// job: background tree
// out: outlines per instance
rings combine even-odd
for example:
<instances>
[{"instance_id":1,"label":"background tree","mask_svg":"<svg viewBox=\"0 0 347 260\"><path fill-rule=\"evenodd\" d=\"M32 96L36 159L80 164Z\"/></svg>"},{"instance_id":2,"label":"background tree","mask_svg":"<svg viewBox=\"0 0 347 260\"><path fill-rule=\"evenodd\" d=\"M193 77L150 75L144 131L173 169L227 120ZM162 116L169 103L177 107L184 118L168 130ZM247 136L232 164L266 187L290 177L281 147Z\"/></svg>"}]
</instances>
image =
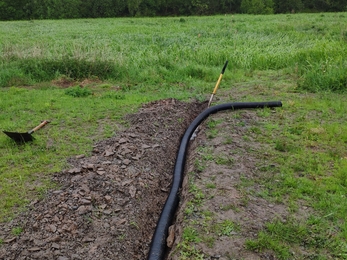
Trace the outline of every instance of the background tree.
<instances>
[{"instance_id":1,"label":"background tree","mask_svg":"<svg viewBox=\"0 0 347 260\"><path fill-rule=\"evenodd\" d=\"M46 19L90 18L107 17L134 16L162 16L175 15L179 16L190 15L209 15L231 13L265 14L278 13L301 12L330 12L347 11L347 0L43 0L0 0L0 20Z\"/></svg>"},{"instance_id":2,"label":"background tree","mask_svg":"<svg viewBox=\"0 0 347 260\"><path fill-rule=\"evenodd\" d=\"M274 12L273 7L274 5L273 0L242 0L241 2L241 6L240 8L242 13L255 14L270 14Z\"/></svg>"},{"instance_id":3,"label":"background tree","mask_svg":"<svg viewBox=\"0 0 347 260\"><path fill-rule=\"evenodd\" d=\"M190 9L190 13L196 14L199 15L204 15L208 14L209 8L209 1L207 0L192 0L191 2Z\"/></svg>"},{"instance_id":4,"label":"background tree","mask_svg":"<svg viewBox=\"0 0 347 260\"><path fill-rule=\"evenodd\" d=\"M24 18L25 16L25 10L26 2L28 1L22 0L1 0L0 3L0 19L3 20L19 20Z\"/></svg>"},{"instance_id":5,"label":"background tree","mask_svg":"<svg viewBox=\"0 0 347 260\"><path fill-rule=\"evenodd\" d=\"M303 4L301 0L274 0L274 12L277 13L286 13L295 12L299 12L303 10Z\"/></svg>"},{"instance_id":6,"label":"background tree","mask_svg":"<svg viewBox=\"0 0 347 260\"><path fill-rule=\"evenodd\" d=\"M140 15L140 8L139 8L142 1L143 0L127 0L127 5L129 13L131 16Z\"/></svg>"},{"instance_id":7,"label":"background tree","mask_svg":"<svg viewBox=\"0 0 347 260\"><path fill-rule=\"evenodd\" d=\"M347 1L345 0L335 0L331 1L330 11L329 9L329 11L336 12L343 11L347 11Z\"/></svg>"}]
</instances>

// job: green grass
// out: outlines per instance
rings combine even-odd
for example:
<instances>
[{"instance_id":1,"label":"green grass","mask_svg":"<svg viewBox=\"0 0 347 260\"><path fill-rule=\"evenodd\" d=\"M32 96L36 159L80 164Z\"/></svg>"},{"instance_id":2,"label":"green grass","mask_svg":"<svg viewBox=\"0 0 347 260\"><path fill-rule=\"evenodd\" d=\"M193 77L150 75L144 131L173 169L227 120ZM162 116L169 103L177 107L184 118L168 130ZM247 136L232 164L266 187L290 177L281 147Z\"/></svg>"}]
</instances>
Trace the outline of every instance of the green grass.
<instances>
[{"instance_id":1,"label":"green grass","mask_svg":"<svg viewBox=\"0 0 347 260\"><path fill-rule=\"evenodd\" d=\"M23 209L30 200L44 195L46 190L55 186L50 180L51 174L66 168L66 158L81 154L89 155L94 142L114 135L115 131L124 127L123 115L136 112L140 104L163 98L207 100L225 61L230 60L219 91L227 94L228 101L255 101L275 99L283 99L284 107L275 111L264 109L256 112L262 121L253 126L244 137L245 142L253 140L267 146L265 159L263 151L247 150L262 162L268 160L275 167L264 165L259 168L262 174L253 180L243 180L239 185L240 189L247 187L250 191L253 184L261 184L262 190L256 194L272 202L286 204L290 213L290 221L283 223L277 220L270 221L258 235L258 239L247 241L248 250L261 251L271 250L281 259L290 258L291 248L302 247L318 259L346 257L347 227L345 223L347 184L347 109L345 104L347 79L345 58L347 54L347 15L339 13L299 14L257 16L249 15L234 15L199 17L169 18L135 18L26 21L0 22L0 120L1 130L25 132L46 119L52 122L34 134L36 142L18 146L5 135L0 135L0 221L8 220ZM186 210L187 215L200 214L204 220L201 224L205 230L213 231L211 216L206 216L198 210L210 196L191 182L190 187L192 198ZM187 233L188 238L180 244L183 259L203 258L203 253L195 248L192 236L213 245L217 236L201 236L196 222L186 230L196 230L197 234ZM235 162L228 156L215 156L206 148L200 148L201 158L196 158L195 165L198 172L203 171L212 159L222 166L231 166ZM75 80L77 84L67 89L54 86L51 80L60 78ZM208 120L208 134L211 139L219 136L218 128L220 121ZM315 213L296 222L298 210L303 204ZM237 206L237 212L249 203L248 193L242 194L243 205ZM86 78L94 82L83 88L78 83ZM223 234L232 228L231 224L214 231ZM224 138L224 144L231 145L234 140L230 135ZM214 183L206 183L207 189L215 190ZM241 117L237 112L233 113L234 118ZM224 210L236 208L231 204ZM243 121L236 127L245 127Z\"/></svg>"},{"instance_id":2,"label":"green grass","mask_svg":"<svg viewBox=\"0 0 347 260\"><path fill-rule=\"evenodd\" d=\"M288 100L286 108L281 111L270 116L263 114L267 120L276 123L279 127L267 127L268 121L265 125L261 133L253 133L258 141L269 144L273 149L268 150L273 167L262 167L262 177L256 178L256 183L264 185L264 189L260 196L274 202L286 205L290 213L289 221L283 222L276 220L268 222L266 229L260 232L258 239L247 241L247 247L252 250L261 251L270 249L275 252L279 259L290 259L292 248L301 247L318 259L329 259L329 256L344 259L347 255L347 241L345 221L347 209L345 201L347 164L346 149L346 108L344 104L345 94L337 94L323 91L316 94L286 94ZM304 206L315 212L304 219L298 220L299 209Z\"/></svg>"},{"instance_id":3,"label":"green grass","mask_svg":"<svg viewBox=\"0 0 347 260\"><path fill-rule=\"evenodd\" d=\"M0 221L12 216L13 211L26 205L31 198L43 195L48 188L53 187L48 174L61 171L66 165L66 158L82 154L89 155L94 142L114 135L116 131L123 127L123 115L137 110L139 104L166 97L176 97L180 99L188 99L191 95L183 92L177 93L173 90L167 89L165 93L157 93L140 86L132 90L113 90L108 88L93 86L84 88L76 87L65 89L53 87L25 88L13 87L0 89L0 121L2 130L18 132L27 132L43 120L52 121L47 125L32 135L37 139L32 143L18 145L5 135L0 135L0 199Z\"/></svg>"},{"instance_id":4,"label":"green grass","mask_svg":"<svg viewBox=\"0 0 347 260\"><path fill-rule=\"evenodd\" d=\"M233 232L239 229L235 223L230 220L225 220L219 223L215 223L217 224L212 225L212 230L219 236L231 236Z\"/></svg>"},{"instance_id":5,"label":"green grass","mask_svg":"<svg viewBox=\"0 0 347 260\"><path fill-rule=\"evenodd\" d=\"M16 236L20 235L23 231L23 228L19 227L16 227L12 229L11 232L12 234Z\"/></svg>"},{"instance_id":6,"label":"green grass","mask_svg":"<svg viewBox=\"0 0 347 260\"><path fill-rule=\"evenodd\" d=\"M196 230L194 228L190 227L186 227L183 231L183 239L188 242L200 242L201 240L198 236L198 234Z\"/></svg>"},{"instance_id":7,"label":"green grass","mask_svg":"<svg viewBox=\"0 0 347 260\"><path fill-rule=\"evenodd\" d=\"M258 143L265 146L255 149L249 149L248 153L258 160L259 173L252 178L241 178L241 182L236 186L245 202L238 206L226 205L220 210L232 210L236 213L242 211L250 202L248 198L256 196L265 199L270 203L283 205L289 212L285 221L275 218L265 223L265 228L260 230L256 239L248 239L245 245L247 249L259 253L272 252L279 259L291 259L295 256L301 258L304 252L314 259L343 259L347 257L346 207L347 181L347 140L346 135L347 109L345 103L346 93L342 94L323 91L316 93L297 92L295 77L277 74L277 84L273 86L262 80L262 92L257 92L257 83L250 83L233 91L242 100L257 100L261 98L267 100L280 98L285 100L283 109L254 111L260 117L248 130L248 136ZM207 201L210 183L208 179L205 190L200 190L205 196L196 204L193 199L190 206L194 208L194 215L187 215L186 225L193 226L207 246L213 248L216 242L215 236L223 232L216 229L211 233L212 225L207 229L211 235L206 235L206 224L210 221L200 217ZM219 147L215 145L215 151L206 145L197 149L199 156L194 160L200 160L199 168L207 169L209 162L215 158L223 165L228 165L224 159L228 158L218 151ZM216 137L229 140L232 132L213 127L219 131ZM258 77L269 79L273 72L257 72ZM229 117L240 118L236 111L225 115L226 122ZM188 244L192 249L197 244L192 242ZM232 140L222 143L226 145L232 144ZM197 224L194 217L200 220ZM240 123L239 127L246 127ZM228 151L224 152L229 155Z\"/></svg>"},{"instance_id":8,"label":"green grass","mask_svg":"<svg viewBox=\"0 0 347 260\"><path fill-rule=\"evenodd\" d=\"M299 245L309 250L310 254L318 259L327 259L326 256L327 252L334 257L341 257L341 259L345 259L347 251L346 244L337 237L334 237L335 229L330 226L329 222L319 217L313 216L311 215L304 224L293 220L289 221L285 224L277 220L267 224L266 230L260 233L258 239L254 240L248 240L246 243L246 247L252 250L261 252L265 249L270 249L274 251L280 259L287 259L291 257L291 245Z\"/></svg>"},{"instance_id":9,"label":"green grass","mask_svg":"<svg viewBox=\"0 0 347 260\"><path fill-rule=\"evenodd\" d=\"M234 71L275 70L289 68L297 73L302 87L313 89L322 88L316 84L325 83L324 88L329 88L328 82L335 82L331 89L345 89L345 63L343 58L347 54L346 41L347 30L345 26L347 18L336 12L322 16L315 14L273 15L264 16L234 15L207 17L186 17L184 23L180 22L180 18L137 18L58 20L7 22L1 22L0 37L1 46L0 53L0 86L14 86L49 80L61 75L73 78L83 78L94 76L104 79L120 81L133 85L139 82L154 83L186 83L188 88L192 87L190 83L197 83L206 86L205 82L215 81L221 66L228 59L230 69ZM329 73L324 74L316 72L327 69ZM226 73L225 77L230 79L231 75ZM314 81L314 86L309 85ZM343 67L338 66L343 63Z\"/></svg>"}]
</instances>

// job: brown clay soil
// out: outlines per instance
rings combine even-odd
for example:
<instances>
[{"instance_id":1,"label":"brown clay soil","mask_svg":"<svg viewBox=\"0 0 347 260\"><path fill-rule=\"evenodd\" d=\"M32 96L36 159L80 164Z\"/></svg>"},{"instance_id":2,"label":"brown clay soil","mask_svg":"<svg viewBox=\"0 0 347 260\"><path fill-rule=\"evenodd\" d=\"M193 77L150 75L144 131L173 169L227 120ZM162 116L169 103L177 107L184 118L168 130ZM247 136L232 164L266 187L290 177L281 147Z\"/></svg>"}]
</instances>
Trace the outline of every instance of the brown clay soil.
<instances>
[{"instance_id":1,"label":"brown clay soil","mask_svg":"<svg viewBox=\"0 0 347 260\"><path fill-rule=\"evenodd\" d=\"M68 159L71 167L65 171L54 174L51 179L59 185L59 190L50 190L43 199L32 202L26 211L7 223L0 223L0 238L4 241L0 247L0 259L56 259L60 260L79 259L146 259L153 233L162 208L169 192L176 155L182 135L189 124L208 104L197 102L185 103L174 99L167 99L143 105L138 113L125 116L130 125L125 131L119 132L112 138L96 143L89 158L81 155ZM245 141L243 136L258 119L254 111L244 111L235 117L229 112L217 114L214 118L223 118L224 123L218 126L220 134L215 138L206 138L205 126L201 127L199 135L190 148L187 170L194 171L193 162L201 159L195 150L196 146L211 147L215 157L222 156L234 158L232 166L221 165L211 161L196 179L196 184L212 198L204 206L206 210L213 211L217 222L227 219L233 219L245 228L230 236L219 236L212 247L208 247L203 243L197 244L198 248L204 255L206 259L275 259L271 254L257 255L245 250L243 245L247 237L255 237L263 224L274 216L285 216L284 210L259 198L248 196L245 204L245 196L236 186L241 178L255 178L258 159L247 155L247 150L262 150L251 140ZM174 249L181 240L184 206L190 198L186 188L182 191L181 207L175 227ZM216 186L215 190L206 188L206 183L211 182L211 175ZM16 237L11 231L16 227L20 227L24 230ZM180 259L180 253L175 249L169 258ZM233 138L227 143L226 138Z\"/></svg>"}]
</instances>

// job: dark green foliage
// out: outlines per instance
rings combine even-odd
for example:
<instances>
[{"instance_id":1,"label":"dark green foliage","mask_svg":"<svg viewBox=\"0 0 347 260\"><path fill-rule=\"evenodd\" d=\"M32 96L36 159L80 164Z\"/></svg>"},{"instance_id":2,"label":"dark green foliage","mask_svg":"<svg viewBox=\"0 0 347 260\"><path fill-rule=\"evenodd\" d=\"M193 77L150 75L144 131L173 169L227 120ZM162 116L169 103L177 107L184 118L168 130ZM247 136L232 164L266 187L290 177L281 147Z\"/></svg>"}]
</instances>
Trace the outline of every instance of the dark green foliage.
<instances>
[{"instance_id":1,"label":"dark green foliage","mask_svg":"<svg viewBox=\"0 0 347 260\"><path fill-rule=\"evenodd\" d=\"M93 94L92 93L88 88L81 87L79 86L74 86L76 87L69 88L65 90L65 94L74 97L85 97Z\"/></svg>"},{"instance_id":2,"label":"dark green foliage","mask_svg":"<svg viewBox=\"0 0 347 260\"><path fill-rule=\"evenodd\" d=\"M26 13L25 15L25 11L26 1L22 0L10 0L12 1L6 0L0 0L0 20L16 20L25 19Z\"/></svg>"},{"instance_id":3,"label":"dark green foliage","mask_svg":"<svg viewBox=\"0 0 347 260\"><path fill-rule=\"evenodd\" d=\"M0 20L50 19L83 18L117 17L124 16L156 16L179 15L208 15L228 13L242 13L260 14L298 12L306 11L317 12L323 12L328 11L339 12L347 10L347 4L345 0L243 0L161 0L64 0L48 0L44 1L34 0L0 0Z\"/></svg>"},{"instance_id":4,"label":"dark green foliage","mask_svg":"<svg viewBox=\"0 0 347 260\"><path fill-rule=\"evenodd\" d=\"M293 13L302 11L304 6L302 0L275 0L274 3L274 9L275 13Z\"/></svg>"},{"instance_id":5,"label":"dark green foliage","mask_svg":"<svg viewBox=\"0 0 347 260\"><path fill-rule=\"evenodd\" d=\"M241 10L243 13L254 14L271 14L274 12L273 8L274 4L273 0L242 0L241 5Z\"/></svg>"},{"instance_id":6,"label":"dark green foliage","mask_svg":"<svg viewBox=\"0 0 347 260\"><path fill-rule=\"evenodd\" d=\"M90 61L83 59L66 58L54 60L50 59L33 59L25 59L19 60L18 68L21 68L25 75L28 75L32 78L37 81L44 81L53 79L59 75L64 75L70 78L74 79L78 79L89 78L93 76L97 77L101 79L106 79L112 77L117 79L120 75L120 71L118 70L113 62L94 60L96 61Z\"/></svg>"},{"instance_id":7,"label":"dark green foliage","mask_svg":"<svg viewBox=\"0 0 347 260\"><path fill-rule=\"evenodd\" d=\"M65 58L53 60L54 59L36 58L31 58L21 59L13 58L11 65L3 69L0 78L0 85L1 87L28 85L34 82L50 81L62 75L69 78L76 80L95 77L103 80L108 79L120 79L126 75L126 69L117 65L110 61L105 61L97 60L91 61L84 59L69 58Z\"/></svg>"},{"instance_id":8,"label":"dark green foliage","mask_svg":"<svg viewBox=\"0 0 347 260\"><path fill-rule=\"evenodd\" d=\"M17 86L21 86L29 84L30 82L29 78L25 76L23 72L20 69L16 68L4 68L6 69L2 69L2 72L0 78L0 86L2 87Z\"/></svg>"},{"instance_id":9,"label":"dark green foliage","mask_svg":"<svg viewBox=\"0 0 347 260\"><path fill-rule=\"evenodd\" d=\"M206 71L202 68L190 66L188 66L185 71L188 77L197 78L203 79L206 75Z\"/></svg>"},{"instance_id":10,"label":"dark green foliage","mask_svg":"<svg viewBox=\"0 0 347 260\"><path fill-rule=\"evenodd\" d=\"M123 100L125 99L125 95L123 94L121 94L115 91L107 91L109 92L105 92L105 94L103 94L101 98L108 98L118 100Z\"/></svg>"}]
</instances>

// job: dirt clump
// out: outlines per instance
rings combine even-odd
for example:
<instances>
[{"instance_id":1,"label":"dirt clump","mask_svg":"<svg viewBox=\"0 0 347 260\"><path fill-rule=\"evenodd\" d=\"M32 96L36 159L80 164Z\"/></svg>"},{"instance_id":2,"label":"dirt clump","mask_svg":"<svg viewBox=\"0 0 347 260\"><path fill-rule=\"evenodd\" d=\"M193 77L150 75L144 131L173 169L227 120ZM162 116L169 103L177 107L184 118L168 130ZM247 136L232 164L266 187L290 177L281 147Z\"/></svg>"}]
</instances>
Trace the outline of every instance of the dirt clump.
<instances>
[{"instance_id":1,"label":"dirt clump","mask_svg":"<svg viewBox=\"0 0 347 260\"><path fill-rule=\"evenodd\" d=\"M93 148L92 155L88 157L81 155L68 159L71 167L65 171L54 174L53 179L60 186L59 190L49 190L42 200L34 201L28 206L28 210L7 223L0 223L0 238L3 242L0 248L0 259L57 259L61 260L74 259L145 259L158 218L169 191L175 159L180 140L190 122L206 107L206 103L193 102L186 103L173 99L168 99L149 103L143 106L137 114L128 115L125 119L131 124L127 130L118 133L112 138L96 143Z\"/></svg>"}]
</instances>

